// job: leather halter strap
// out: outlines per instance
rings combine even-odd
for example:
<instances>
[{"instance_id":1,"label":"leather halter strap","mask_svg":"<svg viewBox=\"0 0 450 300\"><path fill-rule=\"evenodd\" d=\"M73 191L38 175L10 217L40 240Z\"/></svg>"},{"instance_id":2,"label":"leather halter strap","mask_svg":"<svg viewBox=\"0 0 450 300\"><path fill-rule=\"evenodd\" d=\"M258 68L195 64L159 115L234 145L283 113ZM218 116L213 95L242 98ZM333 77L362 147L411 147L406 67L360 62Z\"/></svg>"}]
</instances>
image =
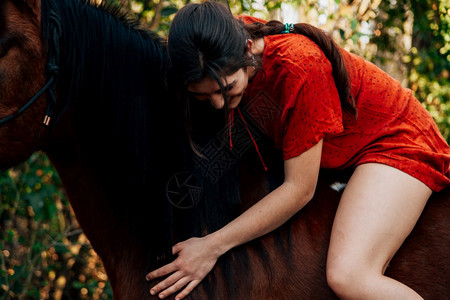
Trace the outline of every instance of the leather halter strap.
<instances>
[{"instance_id":1,"label":"leather halter strap","mask_svg":"<svg viewBox=\"0 0 450 300\"><path fill-rule=\"evenodd\" d=\"M26 103L21 107L15 113L0 119L0 126L4 126L3 125L19 116L27 110L35 101L41 97L43 93L47 92L47 106L43 123L46 127L49 125L56 102L55 88L57 79L58 77L59 69L58 65L60 52L59 45L59 41L62 31L62 27L59 19L56 13L52 11L49 16L49 20L50 34L49 39L48 60L45 68L46 78L46 82L42 88Z\"/></svg>"}]
</instances>

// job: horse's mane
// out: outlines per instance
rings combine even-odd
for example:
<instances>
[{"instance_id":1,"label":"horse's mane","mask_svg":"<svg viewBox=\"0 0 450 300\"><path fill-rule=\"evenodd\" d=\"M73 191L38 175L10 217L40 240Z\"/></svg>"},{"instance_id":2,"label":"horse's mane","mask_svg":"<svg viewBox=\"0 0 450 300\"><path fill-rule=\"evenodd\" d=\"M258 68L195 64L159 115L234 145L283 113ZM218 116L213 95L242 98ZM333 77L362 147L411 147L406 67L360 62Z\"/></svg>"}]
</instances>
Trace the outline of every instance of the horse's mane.
<instances>
[{"instance_id":1,"label":"horse's mane","mask_svg":"<svg viewBox=\"0 0 450 300\"><path fill-rule=\"evenodd\" d=\"M182 113L174 93L170 92L165 84L165 72L168 59L164 42L155 34L140 27L139 23L115 6L94 4L98 1L80 0L42 0L42 19L45 47L52 38L49 22L52 15L58 15L62 28L59 68L57 114L60 121L65 114L72 114L79 146L79 155L92 166L106 187L111 213L127 231L148 249L147 263L149 270L171 259L171 247L176 243L193 236L200 236L220 228L239 214L240 205L238 163L234 160L214 181L204 177L204 169L198 167L197 161L188 147L182 123ZM190 172L198 179L197 184L201 191L200 202L189 209L180 209L168 202L166 187L169 181L179 172ZM222 268L231 288L233 285L229 259L240 261L241 273L248 272L247 252L234 250L233 258L223 257ZM243 276L245 280L251 281L251 276ZM255 153L250 153L253 157L257 157ZM259 252L266 257L263 250ZM226 151L222 148L215 151ZM58 121L52 126L57 127Z\"/></svg>"},{"instance_id":2,"label":"horse's mane","mask_svg":"<svg viewBox=\"0 0 450 300\"><path fill-rule=\"evenodd\" d=\"M52 132L59 130L58 126L66 115L73 118L75 134L80 149L73 149L100 179L111 207L105 207L132 236L152 244L151 260L155 260L172 245L171 212L163 188L170 173L181 167L183 152L177 146L183 139L182 131L176 129L176 103L165 88L164 73L167 57L164 41L156 34L142 28L121 9L111 5L97 5L97 1L81 0L42 0L42 16L44 47L51 47L54 17L58 18L63 32L59 40L60 61L55 63L60 66L56 91L58 95L57 112L57 121L52 124Z\"/></svg>"}]
</instances>

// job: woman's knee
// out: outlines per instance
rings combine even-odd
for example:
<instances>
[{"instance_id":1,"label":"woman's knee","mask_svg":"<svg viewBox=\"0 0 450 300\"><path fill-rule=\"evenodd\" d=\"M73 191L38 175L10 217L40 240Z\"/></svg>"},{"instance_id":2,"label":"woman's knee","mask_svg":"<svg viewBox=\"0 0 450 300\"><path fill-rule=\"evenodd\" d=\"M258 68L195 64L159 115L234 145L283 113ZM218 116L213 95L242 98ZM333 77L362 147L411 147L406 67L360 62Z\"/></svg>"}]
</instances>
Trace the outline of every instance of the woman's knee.
<instances>
[{"instance_id":1,"label":"woman's knee","mask_svg":"<svg viewBox=\"0 0 450 300\"><path fill-rule=\"evenodd\" d=\"M327 263L326 273L328 285L340 299L356 298L360 298L368 288L368 284L371 276L376 276L376 274L362 264L350 259L340 258Z\"/></svg>"}]
</instances>

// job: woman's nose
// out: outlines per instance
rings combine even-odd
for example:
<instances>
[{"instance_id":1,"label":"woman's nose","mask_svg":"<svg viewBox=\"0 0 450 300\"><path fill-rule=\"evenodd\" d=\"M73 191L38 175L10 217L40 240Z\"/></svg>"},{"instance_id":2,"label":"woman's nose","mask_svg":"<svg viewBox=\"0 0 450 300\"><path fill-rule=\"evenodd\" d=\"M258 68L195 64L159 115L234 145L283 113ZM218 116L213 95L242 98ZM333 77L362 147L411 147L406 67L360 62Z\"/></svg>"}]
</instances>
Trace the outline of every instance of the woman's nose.
<instances>
[{"instance_id":1,"label":"woman's nose","mask_svg":"<svg viewBox=\"0 0 450 300\"><path fill-rule=\"evenodd\" d=\"M221 93L217 93L219 94L214 94L210 96L210 99L211 103L216 109L220 109L224 107L224 101L223 97Z\"/></svg>"}]
</instances>

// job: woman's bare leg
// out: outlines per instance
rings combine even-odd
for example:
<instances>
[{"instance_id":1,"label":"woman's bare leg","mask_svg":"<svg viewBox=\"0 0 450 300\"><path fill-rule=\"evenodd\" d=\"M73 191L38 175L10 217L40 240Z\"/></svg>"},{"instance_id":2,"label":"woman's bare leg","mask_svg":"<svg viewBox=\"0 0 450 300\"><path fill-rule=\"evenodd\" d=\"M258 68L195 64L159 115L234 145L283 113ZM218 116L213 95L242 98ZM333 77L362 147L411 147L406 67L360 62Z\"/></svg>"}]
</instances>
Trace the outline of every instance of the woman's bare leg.
<instances>
[{"instance_id":1,"label":"woman's bare leg","mask_svg":"<svg viewBox=\"0 0 450 300\"><path fill-rule=\"evenodd\" d=\"M412 230L423 210L426 203L432 192L425 184L411 176L399 170L386 165L370 163L358 166L346 187L339 205L334 222L331 237L327 263L327 279L330 286L341 299L422 299L417 293L402 283L383 275L388 263Z\"/></svg>"}]
</instances>

